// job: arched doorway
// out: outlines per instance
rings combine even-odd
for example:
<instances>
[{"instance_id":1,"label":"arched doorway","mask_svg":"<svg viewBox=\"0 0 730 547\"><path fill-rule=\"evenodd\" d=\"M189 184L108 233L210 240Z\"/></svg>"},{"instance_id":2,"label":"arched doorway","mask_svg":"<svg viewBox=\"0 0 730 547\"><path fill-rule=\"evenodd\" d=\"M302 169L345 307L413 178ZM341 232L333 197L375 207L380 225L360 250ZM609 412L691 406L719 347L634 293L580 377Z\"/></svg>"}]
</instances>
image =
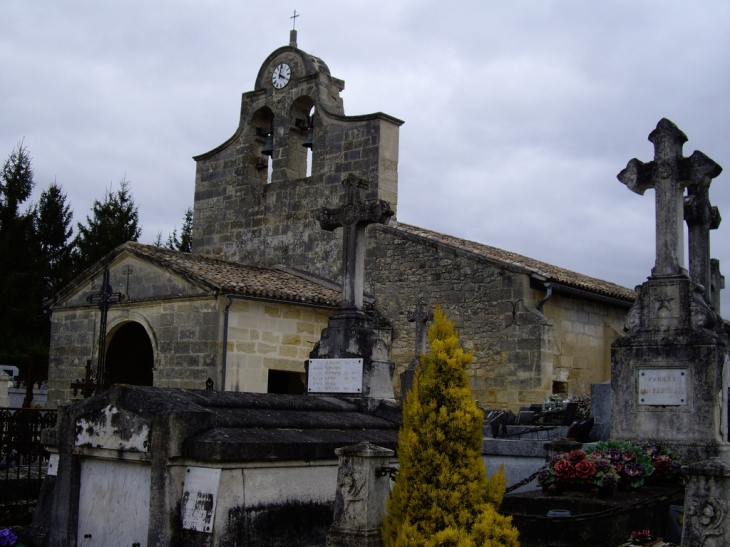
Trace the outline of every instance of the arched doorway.
<instances>
[{"instance_id":1,"label":"arched doorway","mask_svg":"<svg viewBox=\"0 0 730 547\"><path fill-rule=\"evenodd\" d=\"M140 323L130 322L121 326L113 335L107 349L106 358L106 367L110 384L126 384L144 386L153 386L153 374L154 358L152 344L146 330Z\"/></svg>"}]
</instances>

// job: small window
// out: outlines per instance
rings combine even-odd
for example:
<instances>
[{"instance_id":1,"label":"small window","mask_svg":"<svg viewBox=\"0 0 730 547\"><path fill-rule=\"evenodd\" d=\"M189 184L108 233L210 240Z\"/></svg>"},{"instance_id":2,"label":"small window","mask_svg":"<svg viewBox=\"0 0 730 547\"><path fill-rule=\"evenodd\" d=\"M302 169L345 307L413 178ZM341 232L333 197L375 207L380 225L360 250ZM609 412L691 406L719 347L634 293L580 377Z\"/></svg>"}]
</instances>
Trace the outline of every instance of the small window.
<instances>
[{"instance_id":1,"label":"small window","mask_svg":"<svg viewBox=\"0 0 730 547\"><path fill-rule=\"evenodd\" d=\"M268 369L268 386L267 393L300 395L304 393L304 382L303 373L288 371L274 370Z\"/></svg>"},{"instance_id":2,"label":"small window","mask_svg":"<svg viewBox=\"0 0 730 547\"><path fill-rule=\"evenodd\" d=\"M568 390L568 382L558 381L553 381L552 386L552 394L566 394L567 396Z\"/></svg>"}]
</instances>

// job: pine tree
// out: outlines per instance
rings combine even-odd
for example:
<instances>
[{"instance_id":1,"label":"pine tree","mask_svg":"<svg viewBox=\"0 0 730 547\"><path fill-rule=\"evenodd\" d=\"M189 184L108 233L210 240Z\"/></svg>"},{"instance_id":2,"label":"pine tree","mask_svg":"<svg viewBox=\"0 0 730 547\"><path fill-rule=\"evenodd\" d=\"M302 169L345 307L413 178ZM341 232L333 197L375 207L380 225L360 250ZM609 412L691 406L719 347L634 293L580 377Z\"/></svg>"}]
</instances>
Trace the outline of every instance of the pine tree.
<instances>
[{"instance_id":1,"label":"pine tree","mask_svg":"<svg viewBox=\"0 0 730 547\"><path fill-rule=\"evenodd\" d=\"M185 213L183 225L179 240L178 238L176 226L169 236L164 246L168 249L183 252L190 253L192 246L192 228L193 212L192 208L188 208ZM158 241L161 243L161 232L154 244L159 246Z\"/></svg>"},{"instance_id":2,"label":"pine tree","mask_svg":"<svg viewBox=\"0 0 730 547\"><path fill-rule=\"evenodd\" d=\"M183 225L181 231L180 242L178 248L179 251L183 252L190 253L192 249L193 216L193 209L189 207L185 212Z\"/></svg>"},{"instance_id":3,"label":"pine tree","mask_svg":"<svg viewBox=\"0 0 730 547\"><path fill-rule=\"evenodd\" d=\"M44 295L42 255L34 229L35 219L35 208L29 207L23 212L19 209L29 198L34 186L32 163L29 153L21 141L8 157L0 172L0 362L17 366L24 372L30 362L35 362L35 372L41 374L46 369L50 325L42 307Z\"/></svg>"},{"instance_id":4,"label":"pine tree","mask_svg":"<svg viewBox=\"0 0 730 547\"><path fill-rule=\"evenodd\" d=\"M35 233L42 253L44 285L46 298L50 297L70 281L73 274L72 244L70 240L72 233L71 223L73 215L70 209L70 205L66 202L67 197L62 191L61 187L54 182L41 195L36 209L35 220Z\"/></svg>"},{"instance_id":5,"label":"pine tree","mask_svg":"<svg viewBox=\"0 0 730 547\"><path fill-rule=\"evenodd\" d=\"M129 186L129 181L122 179L117 191L113 192L111 186L107 191L103 202L95 200L92 209L92 217L87 216L87 226L77 223L78 235L75 240L76 248L75 259L77 272L89 267L118 246L129 241L137 241L141 234L141 230L138 225L138 209L134 202Z\"/></svg>"},{"instance_id":6,"label":"pine tree","mask_svg":"<svg viewBox=\"0 0 730 547\"><path fill-rule=\"evenodd\" d=\"M448 546L461 547L518 547L518 533L511 523L511 518L497 513L506 485L502 468L489 479L481 456L483 415L472 397L466 370L473 356L462 351L453 322L449 322L439 306L434 312L434 323L429 330L430 353L421 357L421 364L403 408L404 425L400 432L398 445L399 471L387 508L383 529L384 547Z\"/></svg>"}]
</instances>

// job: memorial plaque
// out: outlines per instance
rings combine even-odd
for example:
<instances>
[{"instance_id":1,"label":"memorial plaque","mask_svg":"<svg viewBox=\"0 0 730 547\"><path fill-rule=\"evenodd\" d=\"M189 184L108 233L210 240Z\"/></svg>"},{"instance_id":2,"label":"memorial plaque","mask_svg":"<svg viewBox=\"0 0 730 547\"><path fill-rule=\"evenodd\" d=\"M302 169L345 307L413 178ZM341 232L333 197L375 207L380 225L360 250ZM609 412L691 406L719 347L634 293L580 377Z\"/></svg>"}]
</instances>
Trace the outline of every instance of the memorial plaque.
<instances>
[{"instance_id":1,"label":"memorial plaque","mask_svg":"<svg viewBox=\"0 0 730 547\"><path fill-rule=\"evenodd\" d=\"M688 404L688 369L670 368L672 369L639 369L639 378L638 383L639 391L638 396L640 405L659 406L679 406Z\"/></svg>"},{"instance_id":2,"label":"memorial plaque","mask_svg":"<svg viewBox=\"0 0 730 547\"><path fill-rule=\"evenodd\" d=\"M220 469L193 467L187 467L181 506L182 518L182 529L191 530L213 534L213 523L218 493L221 471Z\"/></svg>"},{"instance_id":3,"label":"memorial plaque","mask_svg":"<svg viewBox=\"0 0 730 547\"><path fill-rule=\"evenodd\" d=\"M308 392L313 393L362 393L363 359L310 359L308 373Z\"/></svg>"}]
</instances>

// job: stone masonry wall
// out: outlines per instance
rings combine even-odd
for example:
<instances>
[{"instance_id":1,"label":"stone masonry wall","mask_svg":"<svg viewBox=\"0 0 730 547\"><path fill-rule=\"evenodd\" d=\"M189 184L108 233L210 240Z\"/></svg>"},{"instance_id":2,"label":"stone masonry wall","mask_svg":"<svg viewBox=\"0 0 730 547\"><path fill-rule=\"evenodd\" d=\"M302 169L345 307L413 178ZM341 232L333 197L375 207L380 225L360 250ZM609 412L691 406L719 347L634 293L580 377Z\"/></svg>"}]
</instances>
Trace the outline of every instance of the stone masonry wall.
<instances>
[{"instance_id":1,"label":"stone masonry wall","mask_svg":"<svg viewBox=\"0 0 730 547\"><path fill-rule=\"evenodd\" d=\"M623 335L623 326L627 309L592 302L554 294L544 305L544 313L553 325L553 333L555 341L553 359L553 380L564 384L569 394L574 395L590 394L590 384L604 382L610 379L611 345L614 341ZM545 296L544 291L529 289L537 302Z\"/></svg>"},{"instance_id":2,"label":"stone masonry wall","mask_svg":"<svg viewBox=\"0 0 730 547\"><path fill-rule=\"evenodd\" d=\"M335 234L322 232L315 217L322 207L338 207L344 198L341 180L349 171L369 179L370 186L363 197L367 199L385 199L393 210L397 210L397 178L399 119L380 113L345 117L339 93L344 87L344 82L332 77L323 62L295 48L284 47L272 53L264 62L257 78L255 91L243 94L238 130L230 139L215 149L197 157L194 211L193 252L240 263L262 266L282 264L333 280L339 280L340 242ZM313 144L311 154L311 176L306 176L306 149L301 146L307 132L301 125L313 107ZM272 88L271 77L274 68L283 62L288 63L292 71L292 81L281 89ZM272 136L273 148L270 157L262 153L269 132ZM267 184L268 165L273 170Z\"/></svg>"},{"instance_id":3,"label":"stone masonry wall","mask_svg":"<svg viewBox=\"0 0 730 547\"><path fill-rule=\"evenodd\" d=\"M475 398L481 403L492 408L508 408L516 410L519 406L544 400L552 391L552 360L551 327L544 317L524 305L526 292L529 288L529 277L523 273L511 271L466 252L416 238L390 227L378 227L374 234L377 240L369 259L368 278L376 299L376 307L393 326L392 358L396 365L396 393L400 393L398 377L413 357L415 326L407 321L406 312L415 309L418 298L424 298L430 308L440 303L451 320L455 321L464 349L474 352L474 360L467 371Z\"/></svg>"},{"instance_id":4,"label":"stone masonry wall","mask_svg":"<svg viewBox=\"0 0 730 547\"><path fill-rule=\"evenodd\" d=\"M115 331L124 324L133 321L142 325L150 337L154 355L153 384L158 387L172 387L204 389L208 376L216 380L222 353L222 303L218 299L210 298L194 300L185 298L177 300L142 302L117 305L108 312L107 347L113 338ZM48 394L50 407L66 403L74 399L70 384L85 376L86 359L90 359L95 367L97 358L97 341L100 317L100 311L95 307L88 306L56 309L53 316L50 355Z\"/></svg>"},{"instance_id":5,"label":"stone masonry wall","mask_svg":"<svg viewBox=\"0 0 730 547\"><path fill-rule=\"evenodd\" d=\"M240 300L234 300L229 312L226 369L226 391L266 392L268 385L268 369L300 372L304 374L304 361L309 358L309 353L320 337L321 330L327 326L327 320L332 311L277 303Z\"/></svg>"}]
</instances>

